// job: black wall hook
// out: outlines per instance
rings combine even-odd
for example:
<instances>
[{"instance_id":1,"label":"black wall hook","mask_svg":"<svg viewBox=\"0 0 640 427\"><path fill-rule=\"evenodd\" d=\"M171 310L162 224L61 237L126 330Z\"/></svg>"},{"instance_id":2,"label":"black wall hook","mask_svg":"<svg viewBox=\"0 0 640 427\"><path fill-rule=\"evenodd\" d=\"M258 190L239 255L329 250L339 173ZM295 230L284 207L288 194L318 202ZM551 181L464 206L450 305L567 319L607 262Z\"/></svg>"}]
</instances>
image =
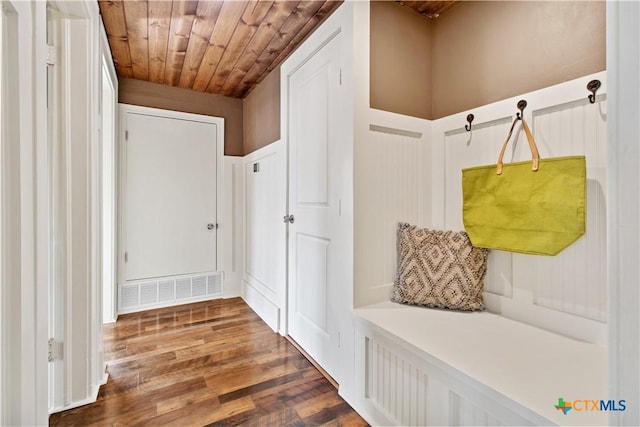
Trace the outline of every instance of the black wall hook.
<instances>
[{"instance_id":1,"label":"black wall hook","mask_svg":"<svg viewBox=\"0 0 640 427\"><path fill-rule=\"evenodd\" d=\"M517 114L517 118L518 120L522 120L524 116L523 110L527 107L527 101L523 99L524 100L520 100L517 104L517 108L521 111L518 113Z\"/></svg>"},{"instance_id":2,"label":"black wall hook","mask_svg":"<svg viewBox=\"0 0 640 427\"><path fill-rule=\"evenodd\" d=\"M465 130L467 131L471 131L472 123L474 119L474 115L472 114L468 114L466 118L466 119L468 123L469 124L465 125Z\"/></svg>"},{"instance_id":3,"label":"black wall hook","mask_svg":"<svg viewBox=\"0 0 640 427\"><path fill-rule=\"evenodd\" d=\"M601 83L598 79L590 81L587 85L587 90L591 91L591 94L587 96L591 104L594 104L596 99L596 94L597 90L601 87Z\"/></svg>"}]
</instances>

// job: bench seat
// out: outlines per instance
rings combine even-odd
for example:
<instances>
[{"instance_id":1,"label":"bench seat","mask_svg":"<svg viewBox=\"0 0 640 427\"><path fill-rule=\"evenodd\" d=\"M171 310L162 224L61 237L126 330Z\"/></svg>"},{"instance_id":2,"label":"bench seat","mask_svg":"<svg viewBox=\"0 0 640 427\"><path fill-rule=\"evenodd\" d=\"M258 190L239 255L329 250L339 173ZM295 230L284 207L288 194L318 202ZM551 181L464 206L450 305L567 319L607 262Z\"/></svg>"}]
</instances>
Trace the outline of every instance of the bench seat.
<instances>
[{"instance_id":1,"label":"bench seat","mask_svg":"<svg viewBox=\"0 0 640 427\"><path fill-rule=\"evenodd\" d=\"M373 366L371 342L383 340L395 364L406 363L400 360L406 355L408 363L416 357L424 363L424 372L429 377L429 370L437 373L438 383L446 386L450 377L456 398L465 395L465 387L474 391L466 394L470 401L464 414L454 414L455 410L462 410L456 399L456 407L449 407L446 414L435 415L433 409L427 411L426 419L415 418L417 424L428 422L449 424L464 423L465 417L474 417L474 412L489 424L518 422L536 424L581 425L607 425L607 412L570 410L566 415L554 407L561 396L565 401L607 399L607 368L606 349L590 343L582 342L487 312L471 312L467 313L423 308L385 302L356 309L356 368L366 370L361 378L361 392L365 398L373 394L365 387L375 382L385 382L390 374L382 374L381 379L370 378L382 370ZM380 423L414 424L412 415L401 414L404 403L388 404L394 409L384 408L384 402L373 402L378 414L384 415ZM504 407L515 414L502 416ZM395 379L395 387L402 393L401 387ZM425 399L429 400L430 393L425 393ZM479 422L468 419L467 423Z\"/></svg>"}]
</instances>

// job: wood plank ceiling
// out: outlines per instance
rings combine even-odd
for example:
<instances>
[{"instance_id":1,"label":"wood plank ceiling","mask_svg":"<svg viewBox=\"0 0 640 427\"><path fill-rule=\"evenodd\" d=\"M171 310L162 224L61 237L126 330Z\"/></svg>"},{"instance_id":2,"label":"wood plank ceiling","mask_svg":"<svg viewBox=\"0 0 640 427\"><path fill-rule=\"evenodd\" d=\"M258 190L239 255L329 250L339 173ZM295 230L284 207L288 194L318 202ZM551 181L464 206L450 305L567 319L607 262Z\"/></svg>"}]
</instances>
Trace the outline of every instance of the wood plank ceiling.
<instances>
[{"instance_id":1,"label":"wood plank ceiling","mask_svg":"<svg viewBox=\"0 0 640 427\"><path fill-rule=\"evenodd\" d=\"M118 75L122 78L131 78L238 98L243 98L276 67L331 13L341 4L343 0L223 0L200 0L99 0L99 5ZM455 1L399 1L403 4L430 18L435 17L454 5Z\"/></svg>"},{"instance_id":2,"label":"wood plank ceiling","mask_svg":"<svg viewBox=\"0 0 640 427\"><path fill-rule=\"evenodd\" d=\"M460 1L458 0L434 1L409 1L401 0L397 2L402 5L410 8L414 10L424 16L428 18L433 19L437 18L443 13L448 10Z\"/></svg>"},{"instance_id":3,"label":"wood plank ceiling","mask_svg":"<svg viewBox=\"0 0 640 427\"><path fill-rule=\"evenodd\" d=\"M218 1L160 0L99 0L100 10L119 77L136 79L239 98L244 98L249 91L283 61L318 24L340 4L342 0L299 1L285 0Z\"/></svg>"}]
</instances>

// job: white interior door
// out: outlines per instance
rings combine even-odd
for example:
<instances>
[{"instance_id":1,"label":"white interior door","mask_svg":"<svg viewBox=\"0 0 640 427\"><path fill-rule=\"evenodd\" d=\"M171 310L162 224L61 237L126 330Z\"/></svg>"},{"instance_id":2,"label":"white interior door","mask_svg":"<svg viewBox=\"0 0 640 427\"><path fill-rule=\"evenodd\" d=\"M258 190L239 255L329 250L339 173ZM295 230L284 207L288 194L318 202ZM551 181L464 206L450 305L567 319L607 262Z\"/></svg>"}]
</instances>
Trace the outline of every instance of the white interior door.
<instances>
[{"instance_id":1,"label":"white interior door","mask_svg":"<svg viewBox=\"0 0 640 427\"><path fill-rule=\"evenodd\" d=\"M126 244L125 254L126 281L132 280L216 271L216 163L216 124L131 112L126 113L126 167L125 226Z\"/></svg>"},{"instance_id":2,"label":"white interior door","mask_svg":"<svg viewBox=\"0 0 640 427\"><path fill-rule=\"evenodd\" d=\"M323 47L289 77L289 212L295 219L289 224L288 309L288 334L331 375L336 377L338 340L338 326L335 314L340 283L344 285L343 270L339 268L342 248L339 230L340 214L340 198L336 167L339 163L340 149L339 139L340 71L340 34Z\"/></svg>"}]
</instances>

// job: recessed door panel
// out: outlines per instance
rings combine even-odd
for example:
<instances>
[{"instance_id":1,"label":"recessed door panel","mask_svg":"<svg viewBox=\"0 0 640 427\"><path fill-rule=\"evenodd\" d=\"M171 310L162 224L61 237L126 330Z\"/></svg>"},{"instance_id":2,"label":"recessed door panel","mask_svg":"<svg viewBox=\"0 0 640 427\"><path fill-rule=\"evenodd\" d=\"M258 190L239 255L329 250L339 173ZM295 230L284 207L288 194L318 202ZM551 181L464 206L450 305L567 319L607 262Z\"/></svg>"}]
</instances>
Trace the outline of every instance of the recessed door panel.
<instances>
[{"instance_id":1,"label":"recessed door panel","mask_svg":"<svg viewBox=\"0 0 640 427\"><path fill-rule=\"evenodd\" d=\"M328 140L329 80L330 66L325 63L315 72L310 74L307 78L297 85L297 110L295 114L297 118L296 126L299 133L296 164L299 169L297 199L298 204L328 204ZM313 104L309 102L312 98Z\"/></svg>"},{"instance_id":2,"label":"recessed door panel","mask_svg":"<svg viewBox=\"0 0 640 427\"><path fill-rule=\"evenodd\" d=\"M297 238L297 264L296 268L297 274L296 281L299 285L296 304L296 312L315 325L321 331L327 334L328 280L328 254L330 243L328 239L298 233Z\"/></svg>"}]
</instances>

